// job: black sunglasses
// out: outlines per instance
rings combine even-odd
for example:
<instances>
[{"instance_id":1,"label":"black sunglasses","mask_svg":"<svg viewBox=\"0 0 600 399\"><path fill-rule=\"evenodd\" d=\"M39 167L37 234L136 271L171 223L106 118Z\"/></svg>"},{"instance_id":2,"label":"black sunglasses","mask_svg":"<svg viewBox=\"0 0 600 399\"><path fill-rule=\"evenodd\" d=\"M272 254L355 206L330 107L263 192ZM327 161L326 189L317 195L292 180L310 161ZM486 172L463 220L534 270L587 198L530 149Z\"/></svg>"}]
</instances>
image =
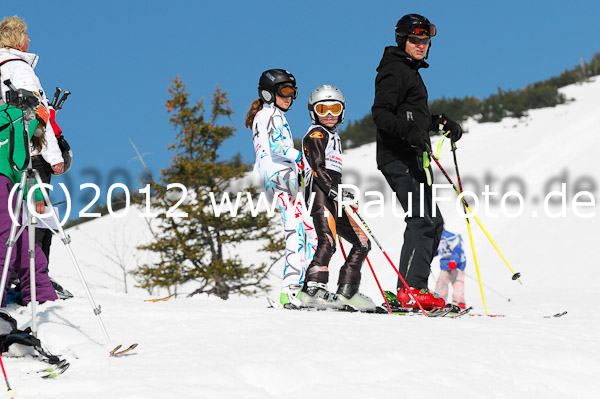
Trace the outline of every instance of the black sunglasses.
<instances>
[{"instance_id":1,"label":"black sunglasses","mask_svg":"<svg viewBox=\"0 0 600 399\"><path fill-rule=\"evenodd\" d=\"M430 44L431 39L428 37L424 38L420 38L412 36L408 36L407 40L411 43L416 45L421 43L426 44L424 45Z\"/></svg>"}]
</instances>

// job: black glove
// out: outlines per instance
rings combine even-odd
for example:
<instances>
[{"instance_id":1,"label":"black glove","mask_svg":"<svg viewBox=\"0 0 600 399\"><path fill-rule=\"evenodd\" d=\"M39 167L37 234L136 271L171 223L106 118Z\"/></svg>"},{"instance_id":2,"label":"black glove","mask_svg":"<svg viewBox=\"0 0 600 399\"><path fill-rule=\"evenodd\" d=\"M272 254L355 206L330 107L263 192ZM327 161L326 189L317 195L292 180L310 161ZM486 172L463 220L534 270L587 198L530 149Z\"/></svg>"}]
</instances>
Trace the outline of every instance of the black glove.
<instances>
[{"instance_id":1,"label":"black glove","mask_svg":"<svg viewBox=\"0 0 600 399\"><path fill-rule=\"evenodd\" d=\"M440 115L432 115L432 122L431 131L437 131L441 130L445 132L451 131L448 136L452 142L457 142L462 136L462 127L456 122L447 117L444 113Z\"/></svg>"},{"instance_id":2,"label":"black glove","mask_svg":"<svg viewBox=\"0 0 600 399\"><path fill-rule=\"evenodd\" d=\"M328 193L328 197L334 200L337 200L338 194L338 186L336 185L332 187Z\"/></svg>"},{"instance_id":3,"label":"black glove","mask_svg":"<svg viewBox=\"0 0 600 399\"><path fill-rule=\"evenodd\" d=\"M411 123L408 128L406 134L405 132L404 138L410 145L418 151L430 152L430 146L429 133L421 129L415 124Z\"/></svg>"}]
</instances>

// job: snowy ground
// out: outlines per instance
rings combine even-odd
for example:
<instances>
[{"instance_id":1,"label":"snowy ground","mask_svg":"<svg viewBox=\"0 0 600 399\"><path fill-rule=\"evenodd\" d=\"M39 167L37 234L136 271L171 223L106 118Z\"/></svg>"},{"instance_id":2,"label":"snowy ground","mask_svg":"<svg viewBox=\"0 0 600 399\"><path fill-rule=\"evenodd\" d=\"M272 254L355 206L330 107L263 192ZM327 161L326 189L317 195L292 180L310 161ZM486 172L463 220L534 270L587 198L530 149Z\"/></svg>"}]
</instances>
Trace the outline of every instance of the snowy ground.
<instances>
[{"instance_id":1,"label":"snowy ground","mask_svg":"<svg viewBox=\"0 0 600 399\"><path fill-rule=\"evenodd\" d=\"M27 373L40 368L41 363L30 357L3 357L9 379L19 398L270 398L376 397L513 398L596 398L600 389L597 374L600 364L599 317L591 312L600 282L594 248L598 246L599 204L581 211L596 215L588 219L577 217L570 209L564 218L551 218L543 212L543 195L565 176L569 187L568 207L574 191L589 190L597 197L600 178L595 159L600 144L599 125L600 80L588 84L567 87L563 91L576 102L554 108L531 111L529 117L492 124L467 123L469 132L459 143L459 162L467 190L488 181L494 192L525 188L525 213L518 218L478 216L514 269L522 273L523 286L511 280L511 273L473 221L472 226L488 313L508 315L502 318L466 317L457 320L377 315L267 310L265 298L234 298L227 301L206 297L178 298L159 303L143 302L151 296L136 287L130 276L126 295L120 263L130 270L149 259L149 255L132 249L149 238L145 223L133 209L125 219L102 218L69 230L73 248L96 302L102 305L102 318L113 341L107 344L63 245L57 239L52 247L51 274L76 295L73 299L39 306L39 336L50 350L67 358L73 366L57 380L46 381ZM383 183L374 163L374 144L346 152L344 168L360 180L360 189L373 190ZM404 222L387 216L368 219L371 228L395 262L399 258ZM461 233L467 242L468 275L476 276L465 223L450 202L441 205L448 228ZM370 257L385 289L395 287L395 275L375 246ZM485 312L477 281L466 279L467 302L480 314ZM119 343L126 345L139 341L140 347L128 357L108 358L108 349ZM365 266L362 291L381 302L376 285ZM8 308L24 327L30 323L30 308ZM339 250L332 262L331 289L341 257ZM443 155L442 164L453 173L452 158L449 152ZM554 320L542 317L567 309L568 315ZM276 294L281 264L271 278ZM439 273L438 262L434 261L433 274ZM436 175L436 182L443 182L442 175ZM254 262L261 255L252 252Z\"/></svg>"}]
</instances>

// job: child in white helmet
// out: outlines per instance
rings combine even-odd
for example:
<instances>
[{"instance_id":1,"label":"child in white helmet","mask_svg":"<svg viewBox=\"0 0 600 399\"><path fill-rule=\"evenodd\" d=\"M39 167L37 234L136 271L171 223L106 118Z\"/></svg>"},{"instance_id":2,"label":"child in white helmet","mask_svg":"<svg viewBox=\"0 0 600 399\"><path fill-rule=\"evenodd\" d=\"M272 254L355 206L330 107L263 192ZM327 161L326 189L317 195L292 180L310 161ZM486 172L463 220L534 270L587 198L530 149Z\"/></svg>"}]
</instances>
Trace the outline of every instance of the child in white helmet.
<instances>
[{"instance_id":1,"label":"child in white helmet","mask_svg":"<svg viewBox=\"0 0 600 399\"><path fill-rule=\"evenodd\" d=\"M303 305L321 308L344 308L349 306L362 311L375 311L377 307L372 300L358 292L361 278L361 267L370 249L370 241L358 225L347 215L346 210L338 218L338 186L341 182L342 172L341 142L338 132L338 125L343 123L345 108L345 98L338 88L328 85L323 85L318 87L311 93L308 104L312 125L304 137L302 146L305 166L305 198L311 198L314 194L311 215L318 239L317 249L306 271L305 281L300 297ZM336 295L327 290L329 274L329 263L336 247L336 234L350 242L352 247L345 262L340 271Z\"/></svg>"}]
</instances>

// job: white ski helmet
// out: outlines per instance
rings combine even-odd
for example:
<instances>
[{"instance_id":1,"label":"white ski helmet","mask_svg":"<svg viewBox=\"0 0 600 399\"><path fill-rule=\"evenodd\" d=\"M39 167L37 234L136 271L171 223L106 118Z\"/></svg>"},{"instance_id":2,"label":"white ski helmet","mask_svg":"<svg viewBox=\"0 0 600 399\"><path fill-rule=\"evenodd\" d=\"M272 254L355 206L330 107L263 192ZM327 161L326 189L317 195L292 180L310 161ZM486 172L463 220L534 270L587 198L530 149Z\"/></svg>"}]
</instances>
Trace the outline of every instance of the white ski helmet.
<instances>
[{"instance_id":1,"label":"white ski helmet","mask_svg":"<svg viewBox=\"0 0 600 399\"><path fill-rule=\"evenodd\" d=\"M316 105L321 102L338 102L342 104L341 114L339 114L338 125L343 123L344 119L346 105L344 95L337 87L330 85L321 85L313 90L309 97L308 104L308 108L312 123L315 124L319 123L318 120L315 109Z\"/></svg>"}]
</instances>

